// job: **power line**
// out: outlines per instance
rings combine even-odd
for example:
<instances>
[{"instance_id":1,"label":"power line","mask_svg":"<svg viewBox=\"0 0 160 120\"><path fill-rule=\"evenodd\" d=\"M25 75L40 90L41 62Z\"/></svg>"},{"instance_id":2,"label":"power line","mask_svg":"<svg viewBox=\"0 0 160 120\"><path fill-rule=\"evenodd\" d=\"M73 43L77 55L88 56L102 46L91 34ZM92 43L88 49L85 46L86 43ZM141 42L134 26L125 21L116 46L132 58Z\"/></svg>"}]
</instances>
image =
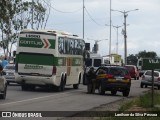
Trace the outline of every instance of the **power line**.
<instances>
[{"instance_id":1,"label":"power line","mask_svg":"<svg viewBox=\"0 0 160 120\"><path fill-rule=\"evenodd\" d=\"M85 8L86 12L89 17L93 22L99 26L105 26L103 25L102 25L96 22L90 14L86 8L85 6Z\"/></svg>"},{"instance_id":2,"label":"power line","mask_svg":"<svg viewBox=\"0 0 160 120\"><path fill-rule=\"evenodd\" d=\"M49 4L44 0L42 1L44 2L54 10L61 13L74 13L79 11L83 8L80 8L71 12L72 11L68 12L59 10L55 8L51 5Z\"/></svg>"}]
</instances>

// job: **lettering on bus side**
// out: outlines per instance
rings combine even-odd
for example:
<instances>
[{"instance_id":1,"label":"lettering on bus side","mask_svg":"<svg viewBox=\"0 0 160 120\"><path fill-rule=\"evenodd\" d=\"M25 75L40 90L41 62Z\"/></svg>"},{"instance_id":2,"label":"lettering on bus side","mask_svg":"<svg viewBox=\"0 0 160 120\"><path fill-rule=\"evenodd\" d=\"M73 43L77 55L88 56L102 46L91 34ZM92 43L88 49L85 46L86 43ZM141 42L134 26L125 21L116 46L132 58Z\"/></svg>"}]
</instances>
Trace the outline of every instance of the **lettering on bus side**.
<instances>
[{"instance_id":1,"label":"lettering on bus side","mask_svg":"<svg viewBox=\"0 0 160 120\"><path fill-rule=\"evenodd\" d=\"M24 69L43 69L43 66L37 65L33 65L25 64Z\"/></svg>"},{"instance_id":2,"label":"lettering on bus side","mask_svg":"<svg viewBox=\"0 0 160 120\"><path fill-rule=\"evenodd\" d=\"M28 44L39 45L43 45L43 43L42 42L34 41L28 41L22 40L21 39L20 44Z\"/></svg>"},{"instance_id":3,"label":"lettering on bus side","mask_svg":"<svg viewBox=\"0 0 160 120\"><path fill-rule=\"evenodd\" d=\"M157 59L149 59L149 63L153 63L158 64L159 62L159 60Z\"/></svg>"},{"instance_id":4,"label":"lettering on bus side","mask_svg":"<svg viewBox=\"0 0 160 120\"><path fill-rule=\"evenodd\" d=\"M40 35L28 34L26 34L26 37L33 38L40 38Z\"/></svg>"}]
</instances>

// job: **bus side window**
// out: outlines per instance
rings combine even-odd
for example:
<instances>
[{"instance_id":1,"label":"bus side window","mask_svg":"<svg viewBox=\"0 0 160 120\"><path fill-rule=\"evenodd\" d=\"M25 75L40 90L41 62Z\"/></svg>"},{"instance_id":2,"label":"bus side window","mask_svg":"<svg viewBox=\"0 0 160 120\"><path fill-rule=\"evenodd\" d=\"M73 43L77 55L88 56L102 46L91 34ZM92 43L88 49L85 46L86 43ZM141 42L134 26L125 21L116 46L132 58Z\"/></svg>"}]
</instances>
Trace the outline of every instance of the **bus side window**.
<instances>
[{"instance_id":1,"label":"bus side window","mask_svg":"<svg viewBox=\"0 0 160 120\"><path fill-rule=\"evenodd\" d=\"M59 53L63 54L64 52L64 47L63 40L64 42L63 38L59 38L58 43L59 44L58 47Z\"/></svg>"}]
</instances>

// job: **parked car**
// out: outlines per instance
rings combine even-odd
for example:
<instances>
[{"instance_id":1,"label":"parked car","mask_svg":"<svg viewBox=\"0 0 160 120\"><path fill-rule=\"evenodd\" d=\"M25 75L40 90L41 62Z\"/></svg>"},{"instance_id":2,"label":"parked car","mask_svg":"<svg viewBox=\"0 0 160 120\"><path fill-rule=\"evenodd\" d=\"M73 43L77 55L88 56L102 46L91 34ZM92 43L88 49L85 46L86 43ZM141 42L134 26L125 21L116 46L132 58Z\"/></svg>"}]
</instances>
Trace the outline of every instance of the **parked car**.
<instances>
[{"instance_id":1,"label":"parked car","mask_svg":"<svg viewBox=\"0 0 160 120\"><path fill-rule=\"evenodd\" d=\"M140 86L142 89L145 85L145 88L147 88L147 86L152 86L152 71L151 70L147 70L142 76L142 78ZM154 74L154 86L156 86L159 90L160 88L160 71L157 70L157 72L155 69Z\"/></svg>"},{"instance_id":2,"label":"parked car","mask_svg":"<svg viewBox=\"0 0 160 120\"><path fill-rule=\"evenodd\" d=\"M103 67L99 67L96 72L96 80L97 84L96 85L96 89L98 89L100 95L101 94L105 94L105 91L111 91L111 94L114 95L119 91L123 93L123 96L128 96L130 91L131 83L131 77L128 71L125 67L115 66L101 66Z\"/></svg>"},{"instance_id":3,"label":"parked car","mask_svg":"<svg viewBox=\"0 0 160 120\"><path fill-rule=\"evenodd\" d=\"M136 80L139 80L139 72L136 66L134 65L125 65L124 68L125 66L128 70L130 74L130 76Z\"/></svg>"},{"instance_id":4,"label":"parked car","mask_svg":"<svg viewBox=\"0 0 160 120\"><path fill-rule=\"evenodd\" d=\"M0 99L5 99L6 97L7 86L7 82L2 73L2 69L3 69L1 65L0 67Z\"/></svg>"},{"instance_id":5,"label":"parked car","mask_svg":"<svg viewBox=\"0 0 160 120\"><path fill-rule=\"evenodd\" d=\"M7 83L8 85L10 85L8 84L12 82L15 83L15 64L8 64L4 67L3 72L5 79L6 77Z\"/></svg>"}]
</instances>

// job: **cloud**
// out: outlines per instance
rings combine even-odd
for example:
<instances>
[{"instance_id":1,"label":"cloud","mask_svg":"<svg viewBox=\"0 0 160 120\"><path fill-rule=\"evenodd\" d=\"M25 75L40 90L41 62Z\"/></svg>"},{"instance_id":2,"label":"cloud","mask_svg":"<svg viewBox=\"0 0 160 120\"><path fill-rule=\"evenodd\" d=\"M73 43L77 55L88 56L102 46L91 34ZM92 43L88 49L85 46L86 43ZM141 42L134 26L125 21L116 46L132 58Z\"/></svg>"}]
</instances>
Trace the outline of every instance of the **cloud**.
<instances>
[{"instance_id":1,"label":"cloud","mask_svg":"<svg viewBox=\"0 0 160 120\"><path fill-rule=\"evenodd\" d=\"M160 14L160 0L112 0L112 9L124 11L139 9L138 11L133 11L128 13L127 19L127 24L130 24L127 27L127 38L128 54L137 54L138 52L143 50L152 51L159 53L160 37L159 31L160 25L159 23L160 19L159 12ZM110 32L108 27L102 26L109 23L110 20L109 15L110 5L109 0L85 0L85 6L87 10L92 17L96 22L101 25L98 25L89 17L85 10L85 38L88 43L87 38L98 39L109 39ZM56 28L67 31L77 34L82 37L83 29L83 18L82 20L83 14L82 9L77 12L73 13L63 13L52 10L51 15L48 22L48 27L53 29ZM83 7L83 0L54 0L52 4L54 8L64 11L74 11L78 9ZM124 14L117 12L112 12L112 25L123 25L124 21ZM107 41L103 41L99 42L100 47L98 52L104 55L108 54L109 48L108 49L109 40ZM119 35L119 52L123 57L124 53L124 37L121 33L122 28L120 27L118 37ZM116 30L112 27L112 51L115 52L117 37ZM93 47L94 41L90 41Z\"/></svg>"}]
</instances>

